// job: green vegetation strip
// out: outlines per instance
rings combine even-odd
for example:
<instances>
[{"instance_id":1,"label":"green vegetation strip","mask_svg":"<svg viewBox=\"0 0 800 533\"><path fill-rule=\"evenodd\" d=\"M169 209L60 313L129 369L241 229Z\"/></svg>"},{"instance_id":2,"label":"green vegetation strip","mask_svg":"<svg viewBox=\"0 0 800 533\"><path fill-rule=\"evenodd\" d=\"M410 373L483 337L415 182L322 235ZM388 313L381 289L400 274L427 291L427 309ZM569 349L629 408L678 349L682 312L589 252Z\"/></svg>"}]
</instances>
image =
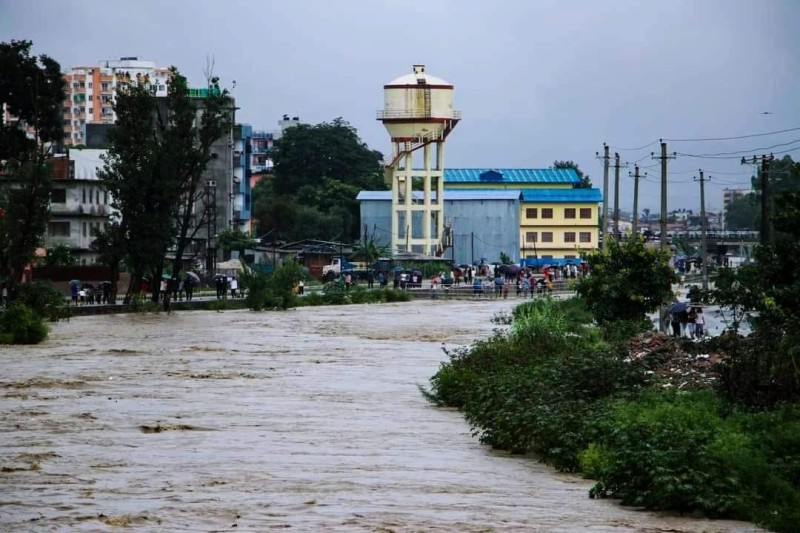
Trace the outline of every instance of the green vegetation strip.
<instances>
[{"instance_id":1,"label":"green vegetation strip","mask_svg":"<svg viewBox=\"0 0 800 533\"><path fill-rule=\"evenodd\" d=\"M603 327L588 325L592 318L583 300L576 298L567 301L537 300L519 305L505 321L510 323L510 330L449 353L449 359L430 380L431 389L422 391L434 404L460 408L483 444L517 453L533 452L560 471L579 472L597 481L589 496L619 498L622 504L753 521L779 531L795 531L800 519L800 406L788 403L758 413L730 401L719 391L708 389L681 391L669 389L639 359L631 358L623 341L640 329L636 322Z\"/></svg>"}]
</instances>

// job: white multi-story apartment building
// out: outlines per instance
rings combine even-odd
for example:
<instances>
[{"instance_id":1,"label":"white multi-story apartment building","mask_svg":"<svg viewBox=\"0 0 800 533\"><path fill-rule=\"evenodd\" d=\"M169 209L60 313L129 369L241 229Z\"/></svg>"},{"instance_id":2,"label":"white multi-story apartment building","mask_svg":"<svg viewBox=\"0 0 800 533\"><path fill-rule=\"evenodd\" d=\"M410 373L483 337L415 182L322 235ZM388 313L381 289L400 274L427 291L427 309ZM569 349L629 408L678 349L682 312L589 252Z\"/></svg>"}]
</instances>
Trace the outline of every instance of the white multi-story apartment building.
<instances>
[{"instance_id":1,"label":"white multi-story apartment building","mask_svg":"<svg viewBox=\"0 0 800 533\"><path fill-rule=\"evenodd\" d=\"M69 146L86 144L86 123L101 123L114 124L116 117L113 107L118 88L136 82L151 86L157 96L166 96L169 77L169 68L159 67L152 61L140 60L136 57L124 57L117 60L101 61L99 65L73 67L64 76L66 83L66 98L63 105L64 129L64 145Z\"/></svg>"},{"instance_id":2,"label":"white multi-story apartment building","mask_svg":"<svg viewBox=\"0 0 800 533\"><path fill-rule=\"evenodd\" d=\"M54 172L52 184L50 210L51 214L44 245L49 248L58 244L68 246L81 264L94 264L96 254L89 249L94 238L93 232L103 230L108 223L112 209L110 196L99 179L97 173L103 166L102 156L107 150L87 149L71 149L67 156L56 157L53 162Z\"/></svg>"}]
</instances>

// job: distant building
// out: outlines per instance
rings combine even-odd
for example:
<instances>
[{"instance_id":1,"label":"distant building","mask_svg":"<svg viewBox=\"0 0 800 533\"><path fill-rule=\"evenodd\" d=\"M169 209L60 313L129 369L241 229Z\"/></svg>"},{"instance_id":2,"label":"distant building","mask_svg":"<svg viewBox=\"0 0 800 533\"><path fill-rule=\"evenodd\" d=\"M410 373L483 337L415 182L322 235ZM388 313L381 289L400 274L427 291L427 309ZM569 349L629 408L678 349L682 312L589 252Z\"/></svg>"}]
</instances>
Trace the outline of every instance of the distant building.
<instances>
[{"instance_id":1,"label":"distant building","mask_svg":"<svg viewBox=\"0 0 800 533\"><path fill-rule=\"evenodd\" d=\"M111 212L111 199L96 172L103 167L102 155L107 151L94 149L71 149L68 155L56 157L52 162L54 170L53 174L50 209L51 216L45 237L46 248L62 245L68 246L72 254L81 264L95 264L96 253L89 249L94 238L93 232L103 230L107 226Z\"/></svg>"},{"instance_id":2,"label":"distant building","mask_svg":"<svg viewBox=\"0 0 800 533\"><path fill-rule=\"evenodd\" d=\"M137 82L151 87L156 96L166 96L169 79L169 68L159 67L152 61L140 60L136 57L123 57L118 60L106 60L95 66L79 66L73 67L63 75L66 82L66 98L63 104L64 130L64 146L87 145L86 125L94 123L112 124L117 120L113 107L118 89Z\"/></svg>"},{"instance_id":3,"label":"distant building","mask_svg":"<svg viewBox=\"0 0 800 533\"><path fill-rule=\"evenodd\" d=\"M743 197L747 194L751 192L749 189L736 189L724 188L723 191L723 209L722 224L724 225L727 219L727 214L730 207L735 200Z\"/></svg>"},{"instance_id":4,"label":"distant building","mask_svg":"<svg viewBox=\"0 0 800 533\"><path fill-rule=\"evenodd\" d=\"M445 169L444 174L444 206L445 232L439 249L444 258L453 259L458 263L468 263L485 258L489 261L498 261L502 251L513 259L564 259L579 258L582 252L594 250L598 247L598 231L599 203L602 199L599 189L580 189L573 186L580 181L573 169ZM361 224L382 243L391 243L391 191L362 191L357 198L361 205ZM421 190L412 192L421 196Z\"/></svg>"}]
</instances>

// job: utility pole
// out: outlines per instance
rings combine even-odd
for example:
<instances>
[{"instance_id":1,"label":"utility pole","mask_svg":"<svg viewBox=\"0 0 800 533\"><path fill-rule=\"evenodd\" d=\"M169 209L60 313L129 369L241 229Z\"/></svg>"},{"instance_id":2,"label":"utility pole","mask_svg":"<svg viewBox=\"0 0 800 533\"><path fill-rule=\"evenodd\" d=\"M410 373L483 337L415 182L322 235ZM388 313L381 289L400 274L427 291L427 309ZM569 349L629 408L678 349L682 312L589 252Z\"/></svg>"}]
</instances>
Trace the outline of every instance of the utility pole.
<instances>
[{"instance_id":1,"label":"utility pole","mask_svg":"<svg viewBox=\"0 0 800 533\"><path fill-rule=\"evenodd\" d=\"M632 233L635 237L638 232L638 196L640 173L639 165L635 165L634 180L634 187L633 210L632 229Z\"/></svg>"},{"instance_id":2,"label":"utility pole","mask_svg":"<svg viewBox=\"0 0 800 533\"><path fill-rule=\"evenodd\" d=\"M668 218L667 209L667 161L676 157L675 152L671 155L667 156L667 143L660 141L661 149L661 153L658 157L651 153L651 158L661 160L661 197L660 230L660 247L663 251L667 245L667 222Z\"/></svg>"},{"instance_id":3,"label":"utility pole","mask_svg":"<svg viewBox=\"0 0 800 533\"><path fill-rule=\"evenodd\" d=\"M704 185L708 178L704 178L704 173L702 169L699 172L699 179L695 178L695 181L699 181L700 185L701 219L701 256L702 287L704 291L708 291L707 249L707 244L706 240L707 232L707 226L705 206L705 198Z\"/></svg>"},{"instance_id":4,"label":"utility pole","mask_svg":"<svg viewBox=\"0 0 800 533\"><path fill-rule=\"evenodd\" d=\"M608 192L609 170L609 146L604 142L604 154L602 158L604 162L603 197L602 225L601 232L602 239L600 245L601 250L605 248L605 241L607 237L607 229L608 225L607 221L608 211ZM596 157L600 158L599 153L596 152Z\"/></svg>"},{"instance_id":5,"label":"utility pole","mask_svg":"<svg viewBox=\"0 0 800 533\"><path fill-rule=\"evenodd\" d=\"M660 156L656 157L651 151L651 159L660 159L661 165L661 186L660 241L660 248L662 251L666 250L667 244L667 222L668 218L667 211L667 161L676 157L675 152L670 156L667 155L667 144L660 139L660 145L661 149ZM659 330L663 332L665 328L663 303L659 310Z\"/></svg>"},{"instance_id":6,"label":"utility pole","mask_svg":"<svg viewBox=\"0 0 800 533\"><path fill-rule=\"evenodd\" d=\"M771 163L774 158L773 154L768 155L754 156L749 160L743 157L741 163L743 164L757 164L760 160L761 166L761 174L760 178L761 190L761 215L760 240L761 244L767 244L772 241L772 227L771 216L772 214L769 181L769 176Z\"/></svg>"},{"instance_id":7,"label":"utility pole","mask_svg":"<svg viewBox=\"0 0 800 533\"><path fill-rule=\"evenodd\" d=\"M619 182L620 160L619 154L615 152L615 176L614 201L613 235L615 239L619 239Z\"/></svg>"}]
</instances>

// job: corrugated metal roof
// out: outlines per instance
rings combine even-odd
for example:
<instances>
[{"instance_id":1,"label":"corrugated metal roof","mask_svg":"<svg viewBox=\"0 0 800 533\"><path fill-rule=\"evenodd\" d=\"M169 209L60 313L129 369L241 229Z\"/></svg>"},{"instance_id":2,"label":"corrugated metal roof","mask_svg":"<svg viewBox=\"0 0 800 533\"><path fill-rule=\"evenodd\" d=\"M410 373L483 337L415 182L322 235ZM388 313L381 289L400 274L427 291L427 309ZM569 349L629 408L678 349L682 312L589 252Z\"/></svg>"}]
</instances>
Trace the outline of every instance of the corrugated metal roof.
<instances>
[{"instance_id":1,"label":"corrugated metal roof","mask_svg":"<svg viewBox=\"0 0 800 533\"><path fill-rule=\"evenodd\" d=\"M595 188L575 188L573 189L531 189L522 191L523 201L528 202L577 203L596 203L602 201L602 194L600 190Z\"/></svg>"},{"instance_id":2,"label":"corrugated metal roof","mask_svg":"<svg viewBox=\"0 0 800 533\"><path fill-rule=\"evenodd\" d=\"M391 201L391 191L365 191L363 190L358 193L356 200L360 201L371 200L379 200L383 201L387 200Z\"/></svg>"},{"instance_id":3,"label":"corrugated metal roof","mask_svg":"<svg viewBox=\"0 0 800 533\"><path fill-rule=\"evenodd\" d=\"M510 169L464 168L444 168L444 183L451 183L568 183L579 183L580 179L574 169L555 169L551 168L539 169L526 169L522 168ZM483 174L485 179L480 179ZM501 175L499 180L497 174Z\"/></svg>"},{"instance_id":4,"label":"corrugated metal roof","mask_svg":"<svg viewBox=\"0 0 800 533\"><path fill-rule=\"evenodd\" d=\"M523 191L516 189L463 189L459 190L444 190L444 197L445 201L477 200L519 200ZM357 196L357 201L392 201L392 191L360 191ZM413 197L419 200L423 200L423 193L419 191L415 191ZM436 193L432 191L431 197L436 199Z\"/></svg>"}]
</instances>

